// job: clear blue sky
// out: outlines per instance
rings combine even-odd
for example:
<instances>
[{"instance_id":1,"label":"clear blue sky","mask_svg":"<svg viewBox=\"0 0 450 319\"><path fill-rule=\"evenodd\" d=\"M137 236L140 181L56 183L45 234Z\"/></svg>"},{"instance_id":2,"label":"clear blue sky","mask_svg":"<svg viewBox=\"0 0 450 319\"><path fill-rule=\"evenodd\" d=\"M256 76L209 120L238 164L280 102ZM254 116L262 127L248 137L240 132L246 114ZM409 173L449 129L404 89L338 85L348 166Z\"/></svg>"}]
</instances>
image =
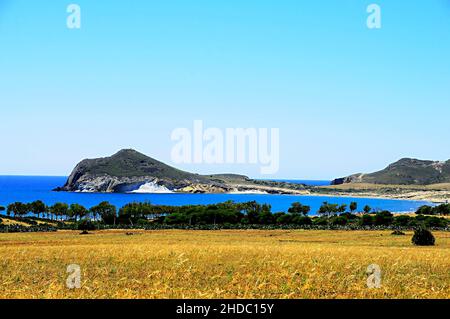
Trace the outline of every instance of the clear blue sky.
<instances>
[{"instance_id":1,"label":"clear blue sky","mask_svg":"<svg viewBox=\"0 0 450 319\"><path fill-rule=\"evenodd\" d=\"M45 0L0 0L0 174L67 175L79 159L109 155L122 148L134 148L170 164L171 133L175 127L191 127L193 120L200 119L209 127L280 127L281 145L279 178L327 179L359 172L375 171L402 157L444 160L450 158L450 0L385 1L333 0L310 1L288 0L167 1ZM181 165L183 169L200 172L237 172L259 177L259 167L243 165ZM73 31L66 27L66 7L71 3L80 4L82 11L82 29ZM380 4L382 11L382 29L373 31L366 27L366 8L371 3Z\"/></svg>"}]
</instances>

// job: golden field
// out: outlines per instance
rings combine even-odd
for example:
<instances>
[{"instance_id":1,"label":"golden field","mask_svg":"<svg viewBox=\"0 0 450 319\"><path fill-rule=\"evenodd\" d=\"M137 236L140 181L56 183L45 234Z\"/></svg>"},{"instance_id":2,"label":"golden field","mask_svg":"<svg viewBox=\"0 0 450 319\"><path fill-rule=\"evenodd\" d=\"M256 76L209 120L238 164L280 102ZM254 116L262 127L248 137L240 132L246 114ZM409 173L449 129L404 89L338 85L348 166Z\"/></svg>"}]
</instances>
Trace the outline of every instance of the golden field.
<instances>
[{"instance_id":1,"label":"golden field","mask_svg":"<svg viewBox=\"0 0 450 319\"><path fill-rule=\"evenodd\" d=\"M283 230L267 231L180 231L135 231L133 236L126 235L126 231L106 231L80 236L78 232L62 231L54 233L0 234L0 297L5 298L450 298L450 232L435 232L437 246L431 247L415 247L410 242L412 233L408 231L407 236L392 236L389 231L287 231ZM369 264L378 264L382 270L382 288L369 290L366 285L367 276L366 270ZM67 268L68 264L78 264L81 268L81 289L70 289L66 288Z\"/></svg>"}]
</instances>

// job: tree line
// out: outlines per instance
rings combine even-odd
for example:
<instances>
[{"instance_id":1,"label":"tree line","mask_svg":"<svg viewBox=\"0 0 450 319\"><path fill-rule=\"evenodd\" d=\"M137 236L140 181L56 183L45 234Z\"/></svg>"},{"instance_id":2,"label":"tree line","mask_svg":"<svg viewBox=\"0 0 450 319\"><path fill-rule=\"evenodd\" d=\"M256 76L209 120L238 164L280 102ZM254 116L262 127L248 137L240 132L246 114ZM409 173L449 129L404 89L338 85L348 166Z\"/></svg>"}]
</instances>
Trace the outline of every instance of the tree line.
<instances>
[{"instance_id":1,"label":"tree line","mask_svg":"<svg viewBox=\"0 0 450 319\"><path fill-rule=\"evenodd\" d=\"M447 228L450 221L435 215L448 215L450 210L450 204L443 204L435 207L423 206L418 209L415 216L402 215L394 216L390 211L374 211L367 204L358 214L358 204L354 201L347 206L324 202L318 211L318 216L309 216L311 208L298 202L293 203L287 212L272 212L272 207L267 204L260 204L255 201L240 203L229 201L223 203L207 205L193 205L179 206L153 205L148 202L140 202L130 203L118 209L113 205L105 201L88 209L79 204L56 203L49 207L39 200L31 203L14 202L6 207L0 207L0 211L6 211L6 215L21 218L33 214L38 218L42 218L62 224L68 222L73 222L81 224L94 223L114 226L125 225L130 226L145 225L275 225L320 226L342 226L353 225L367 227L389 226L406 227L414 227L420 225L433 228Z\"/></svg>"}]
</instances>

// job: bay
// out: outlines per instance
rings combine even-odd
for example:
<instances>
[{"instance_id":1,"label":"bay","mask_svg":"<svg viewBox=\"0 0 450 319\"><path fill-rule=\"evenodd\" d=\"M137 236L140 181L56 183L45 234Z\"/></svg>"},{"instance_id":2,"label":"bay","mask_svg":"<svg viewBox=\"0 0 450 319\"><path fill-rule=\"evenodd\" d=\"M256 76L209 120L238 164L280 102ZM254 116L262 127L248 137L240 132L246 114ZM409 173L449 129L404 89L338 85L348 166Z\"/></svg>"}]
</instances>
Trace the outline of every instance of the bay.
<instances>
[{"instance_id":1,"label":"bay","mask_svg":"<svg viewBox=\"0 0 450 319\"><path fill-rule=\"evenodd\" d=\"M53 192L53 189L64 184L68 177L21 176L0 176L0 205L5 207L9 204L17 201L26 203L36 200L43 200L48 206L61 201L69 204L77 203L89 208L103 201L107 201L119 207L132 202L149 202L153 204L178 206L200 204L213 204L230 200L237 202L257 201L262 204L271 204L273 212L287 211L293 202L300 202L305 205L311 206L311 215L315 215L323 202L349 205L353 201L357 202L361 210L366 204L376 210L388 210L394 212L412 212L422 205L431 203L423 201L397 200L372 198L359 198L324 196L273 195L265 194L149 194L127 194L81 193ZM290 182L306 183L311 185L324 184L328 181L312 181L290 180Z\"/></svg>"}]
</instances>

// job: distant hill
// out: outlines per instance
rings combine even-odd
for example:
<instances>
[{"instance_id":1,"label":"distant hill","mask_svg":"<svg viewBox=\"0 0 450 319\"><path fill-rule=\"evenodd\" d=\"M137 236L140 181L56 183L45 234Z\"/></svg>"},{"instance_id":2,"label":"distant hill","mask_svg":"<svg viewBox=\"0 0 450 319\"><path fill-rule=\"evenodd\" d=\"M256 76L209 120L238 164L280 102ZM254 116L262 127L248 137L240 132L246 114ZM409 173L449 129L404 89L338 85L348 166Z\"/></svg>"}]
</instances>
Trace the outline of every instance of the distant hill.
<instances>
[{"instance_id":1,"label":"distant hill","mask_svg":"<svg viewBox=\"0 0 450 319\"><path fill-rule=\"evenodd\" d=\"M141 186L147 183L153 183L155 187L164 187L170 190L197 184L213 185L214 183L210 179L200 175L187 172L172 167L136 151L131 149L124 149L109 157L93 159L86 159L82 161L75 167L64 186L55 190L62 191L103 192L122 192L135 191Z\"/></svg>"},{"instance_id":2,"label":"distant hill","mask_svg":"<svg viewBox=\"0 0 450 319\"><path fill-rule=\"evenodd\" d=\"M361 173L342 178L335 179L332 183L334 185L338 185L348 183L367 183L376 184L399 185L426 185L442 183L450 183L450 160L445 162L413 159L409 158L404 158L390 165L386 168L380 171L368 174L363 174Z\"/></svg>"},{"instance_id":3,"label":"distant hill","mask_svg":"<svg viewBox=\"0 0 450 319\"><path fill-rule=\"evenodd\" d=\"M94 159L86 159L79 163L75 169L76 172L82 172L83 174L96 175L107 175L119 177L135 177L150 176L158 178L187 179L191 180L203 179L198 175L192 174L172 167L145 155L132 149L124 149L109 157Z\"/></svg>"},{"instance_id":4,"label":"distant hill","mask_svg":"<svg viewBox=\"0 0 450 319\"><path fill-rule=\"evenodd\" d=\"M174 192L197 193L214 193L254 191L262 191L270 193L295 193L304 189L304 185L273 182L262 182L253 180L245 176L233 174L199 175L177 169L131 149L124 149L109 157L83 160L73 170L64 186L55 189L55 191L86 192L116 192L121 193L137 191L141 192Z\"/></svg>"}]
</instances>

